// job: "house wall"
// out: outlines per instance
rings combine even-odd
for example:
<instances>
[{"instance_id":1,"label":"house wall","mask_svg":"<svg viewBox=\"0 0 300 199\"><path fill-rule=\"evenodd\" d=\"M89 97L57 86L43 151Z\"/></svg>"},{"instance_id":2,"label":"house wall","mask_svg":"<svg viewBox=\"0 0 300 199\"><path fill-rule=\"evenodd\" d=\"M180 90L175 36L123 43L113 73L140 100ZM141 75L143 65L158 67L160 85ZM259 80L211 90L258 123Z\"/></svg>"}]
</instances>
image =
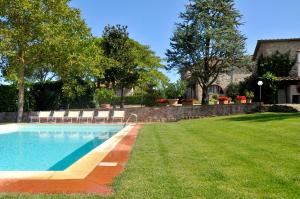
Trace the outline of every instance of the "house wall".
<instances>
[{"instance_id":1,"label":"house wall","mask_svg":"<svg viewBox=\"0 0 300 199\"><path fill-rule=\"evenodd\" d=\"M274 42L264 42L260 44L260 48L258 49L256 58L263 54L265 56L269 56L278 51L281 53L285 53L290 52L291 57L292 59L296 59L297 51L300 50L300 41L276 41ZM298 76L298 73L297 64L295 64L290 73L290 76Z\"/></svg>"},{"instance_id":2,"label":"house wall","mask_svg":"<svg viewBox=\"0 0 300 199\"><path fill-rule=\"evenodd\" d=\"M288 88L288 102L291 103L293 102L293 96L300 96L299 88L300 86L298 85L290 85Z\"/></svg>"},{"instance_id":3,"label":"house wall","mask_svg":"<svg viewBox=\"0 0 300 199\"><path fill-rule=\"evenodd\" d=\"M236 72L232 73L234 74L223 74L219 75L219 76L214 84L220 86L224 92L225 96L226 94L228 85L232 83L239 83L243 81L247 78L252 75L252 73L245 71L246 72L240 71ZM202 88L199 86L201 85L197 85L196 91L197 93L197 98L201 103L202 97ZM212 95L211 93L210 95Z\"/></svg>"},{"instance_id":4,"label":"house wall","mask_svg":"<svg viewBox=\"0 0 300 199\"><path fill-rule=\"evenodd\" d=\"M286 99L286 94L285 89L279 89L278 92L278 103L281 104L289 103L291 102L287 102Z\"/></svg>"}]
</instances>

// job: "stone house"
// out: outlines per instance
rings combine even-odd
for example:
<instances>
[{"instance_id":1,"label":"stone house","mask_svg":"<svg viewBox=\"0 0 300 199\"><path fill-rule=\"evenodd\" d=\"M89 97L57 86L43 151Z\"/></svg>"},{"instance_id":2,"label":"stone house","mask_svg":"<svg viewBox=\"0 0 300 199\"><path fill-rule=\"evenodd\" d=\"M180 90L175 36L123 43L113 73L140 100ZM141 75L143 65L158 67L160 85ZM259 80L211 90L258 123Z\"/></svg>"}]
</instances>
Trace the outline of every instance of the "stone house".
<instances>
[{"instance_id":1,"label":"stone house","mask_svg":"<svg viewBox=\"0 0 300 199\"><path fill-rule=\"evenodd\" d=\"M252 75L251 71L250 73L246 68L234 68L228 73L224 73L219 75L219 76L213 85L209 87L209 92L210 100L213 95L217 94L218 95L226 95L228 85L232 83L238 83L243 81L248 77ZM187 89L186 98L191 99L197 99L200 103L202 99L202 89L198 82L194 81L189 81L189 84ZM188 79L189 80L190 75L185 75L184 79Z\"/></svg>"},{"instance_id":2,"label":"stone house","mask_svg":"<svg viewBox=\"0 0 300 199\"><path fill-rule=\"evenodd\" d=\"M291 39L282 39L262 40L258 40L256 48L253 56L253 60L256 61L261 55L265 56L269 56L273 54L277 51L281 53L285 53L289 52L292 59L297 60L295 64L292 68L288 77L279 77L280 82L280 86L278 90L278 97L277 99L279 104L292 103L300 103L300 38L293 38Z\"/></svg>"}]
</instances>

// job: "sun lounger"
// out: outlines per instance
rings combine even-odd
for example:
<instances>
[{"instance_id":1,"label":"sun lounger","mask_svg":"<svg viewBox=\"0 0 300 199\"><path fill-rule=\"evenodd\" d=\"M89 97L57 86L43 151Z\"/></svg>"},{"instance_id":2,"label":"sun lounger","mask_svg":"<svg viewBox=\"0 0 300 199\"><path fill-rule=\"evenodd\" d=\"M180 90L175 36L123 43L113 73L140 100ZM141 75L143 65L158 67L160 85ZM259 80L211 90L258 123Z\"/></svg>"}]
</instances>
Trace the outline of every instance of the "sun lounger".
<instances>
[{"instance_id":1,"label":"sun lounger","mask_svg":"<svg viewBox=\"0 0 300 199\"><path fill-rule=\"evenodd\" d=\"M94 117L96 122L97 119L100 120L102 119L104 121L108 121L109 117L109 111L98 111L97 115Z\"/></svg>"},{"instance_id":2,"label":"sun lounger","mask_svg":"<svg viewBox=\"0 0 300 199\"><path fill-rule=\"evenodd\" d=\"M122 120L120 121L123 122L125 115L125 111L114 111L113 114L112 119L113 121L116 119Z\"/></svg>"},{"instance_id":3,"label":"sun lounger","mask_svg":"<svg viewBox=\"0 0 300 199\"><path fill-rule=\"evenodd\" d=\"M63 122L64 120L65 111L54 111L53 116L50 118L55 120L55 124L57 121L57 119L61 119Z\"/></svg>"},{"instance_id":4,"label":"sun lounger","mask_svg":"<svg viewBox=\"0 0 300 199\"><path fill-rule=\"evenodd\" d=\"M80 112L81 111L69 111L67 116L64 118L68 120L70 119L72 124L73 120L73 118L74 120L75 118L78 123Z\"/></svg>"},{"instance_id":5,"label":"sun lounger","mask_svg":"<svg viewBox=\"0 0 300 199\"><path fill-rule=\"evenodd\" d=\"M87 123L88 122L90 118L92 123L94 116L94 111L83 111L81 118L80 116L81 122L83 119L87 119Z\"/></svg>"},{"instance_id":6,"label":"sun lounger","mask_svg":"<svg viewBox=\"0 0 300 199\"><path fill-rule=\"evenodd\" d=\"M41 119L47 119L47 123L48 121L48 120L50 117L51 111L40 111L38 115L39 116L32 116L30 117L31 123L33 119L37 119L39 122L40 124Z\"/></svg>"}]
</instances>

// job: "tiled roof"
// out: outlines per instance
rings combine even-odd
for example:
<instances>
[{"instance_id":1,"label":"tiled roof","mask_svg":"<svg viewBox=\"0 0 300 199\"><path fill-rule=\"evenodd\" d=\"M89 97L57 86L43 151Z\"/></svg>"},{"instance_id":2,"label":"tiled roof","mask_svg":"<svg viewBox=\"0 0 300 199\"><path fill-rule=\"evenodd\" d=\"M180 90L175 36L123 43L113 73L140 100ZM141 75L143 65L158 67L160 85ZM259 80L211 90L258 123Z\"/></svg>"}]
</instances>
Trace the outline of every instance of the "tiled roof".
<instances>
[{"instance_id":1,"label":"tiled roof","mask_svg":"<svg viewBox=\"0 0 300 199\"><path fill-rule=\"evenodd\" d=\"M300 77L297 77L289 76L287 77L278 77L278 80L281 81L300 81Z\"/></svg>"},{"instance_id":2,"label":"tiled roof","mask_svg":"<svg viewBox=\"0 0 300 199\"><path fill-rule=\"evenodd\" d=\"M285 39L266 39L258 40L257 43L253 56L253 60L255 60L257 55L257 53L259 49L261 44L263 43L267 43L282 42L287 42L296 41L300 41L300 38L289 38Z\"/></svg>"}]
</instances>

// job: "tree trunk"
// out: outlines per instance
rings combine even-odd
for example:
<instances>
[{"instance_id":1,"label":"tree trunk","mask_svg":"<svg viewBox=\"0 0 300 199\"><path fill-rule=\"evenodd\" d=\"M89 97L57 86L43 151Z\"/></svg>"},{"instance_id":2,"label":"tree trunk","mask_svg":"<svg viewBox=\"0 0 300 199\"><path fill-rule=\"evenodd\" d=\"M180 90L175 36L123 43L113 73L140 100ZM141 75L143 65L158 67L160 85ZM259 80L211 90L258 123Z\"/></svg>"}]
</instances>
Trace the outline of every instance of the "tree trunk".
<instances>
[{"instance_id":1,"label":"tree trunk","mask_svg":"<svg viewBox=\"0 0 300 199\"><path fill-rule=\"evenodd\" d=\"M115 82L112 82L112 88L115 94L116 94L116 91ZM116 103L114 98L112 101L113 110L114 109L116 109Z\"/></svg>"},{"instance_id":2,"label":"tree trunk","mask_svg":"<svg viewBox=\"0 0 300 199\"><path fill-rule=\"evenodd\" d=\"M122 85L121 90L121 101L120 108L124 108L124 88Z\"/></svg>"},{"instance_id":3,"label":"tree trunk","mask_svg":"<svg viewBox=\"0 0 300 199\"><path fill-rule=\"evenodd\" d=\"M17 122L20 123L21 123L23 118L24 104L24 89L25 91L24 84L24 60L21 60L21 64L19 65L18 74L18 109Z\"/></svg>"},{"instance_id":4,"label":"tree trunk","mask_svg":"<svg viewBox=\"0 0 300 199\"><path fill-rule=\"evenodd\" d=\"M208 105L209 103L209 98L208 87L206 86L202 86L202 105Z\"/></svg>"}]
</instances>

